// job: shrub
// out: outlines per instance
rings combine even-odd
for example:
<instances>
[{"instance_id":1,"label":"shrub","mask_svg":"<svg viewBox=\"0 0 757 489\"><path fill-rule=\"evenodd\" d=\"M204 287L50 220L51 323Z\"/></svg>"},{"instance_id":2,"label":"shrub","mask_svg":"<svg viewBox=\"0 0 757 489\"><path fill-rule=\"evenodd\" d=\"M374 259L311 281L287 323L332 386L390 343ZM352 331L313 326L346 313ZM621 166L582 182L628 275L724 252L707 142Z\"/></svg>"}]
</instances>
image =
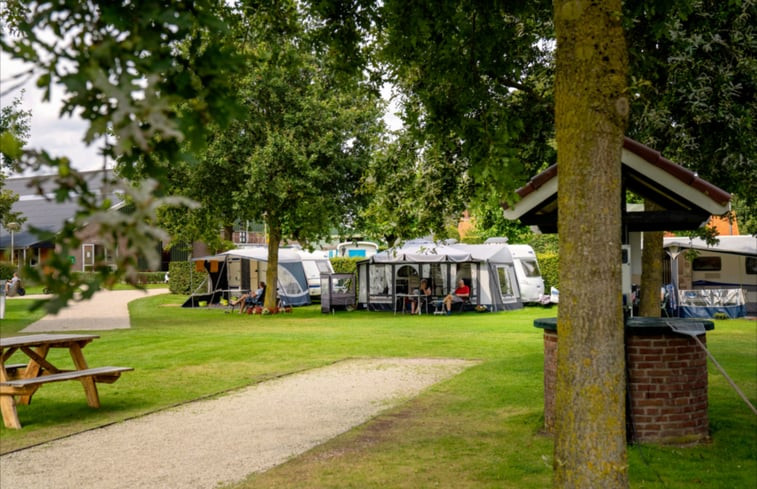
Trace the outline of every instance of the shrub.
<instances>
[{"instance_id":1,"label":"shrub","mask_svg":"<svg viewBox=\"0 0 757 489\"><path fill-rule=\"evenodd\" d=\"M357 267L357 263L366 259L363 257L334 257L330 259L333 268L336 273L356 273Z\"/></svg>"},{"instance_id":2,"label":"shrub","mask_svg":"<svg viewBox=\"0 0 757 489\"><path fill-rule=\"evenodd\" d=\"M9 262L4 262L0 261L0 280L11 280L14 271L17 271L17 267Z\"/></svg>"},{"instance_id":3,"label":"shrub","mask_svg":"<svg viewBox=\"0 0 757 489\"><path fill-rule=\"evenodd\" d=\"M205 271L198 272L194 270L194 263L189 261L184 262L171 262L169 265L169 271L170 275L169 282L169 290L175 294L182 294L187 295L192 293L192 289L197 287L201 281L205 279L207 272Z\"/></svg>"},{"instance_id":4,"label":"shrub","mask_svg":"<svg viewBox=\"0 0 757 489\"><path fill-rule=\"evenodd\" d=\"M157 284L165 282L165 272L161 271L159 272L138 272L138 282L141 284Z\"/></svg>"},{"instance_id":5,"label":"shrub","mask_svg":"<svg viewBox=\"0 0 757 489\"><path fill-rule=\"evenodd\" d=\"M543 280L544 280L544 286L545 294L549 294L552 286L559 289L559 256L555 253L537 253L537 257Z\"/></svg>"}]
</instances>

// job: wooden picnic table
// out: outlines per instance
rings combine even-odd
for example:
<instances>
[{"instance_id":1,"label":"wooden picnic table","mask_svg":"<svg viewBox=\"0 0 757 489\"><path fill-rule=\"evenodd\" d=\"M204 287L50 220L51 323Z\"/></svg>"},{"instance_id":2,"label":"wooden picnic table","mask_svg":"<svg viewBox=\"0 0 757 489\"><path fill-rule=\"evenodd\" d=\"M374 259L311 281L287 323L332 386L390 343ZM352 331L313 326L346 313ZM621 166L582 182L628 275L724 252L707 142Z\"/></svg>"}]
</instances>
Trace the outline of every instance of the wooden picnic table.
<instances>
[{"instance_id":1,"label":"wooden picnic table","mask_svg":"<svg viewBox=\"0 0 757 489\"><path fill-rule=\"evenodd\" d=\"M5 426L9 428L20 429L21 425L18 416L16 404L28 405L37 389L46 383L70 380L79 380L83 385L88 405L97 409L100 405L96 382L112 383L117 380L122 372L134 369L130 367L118 367L112 366L89 368L82 352L82 348L100 336L88 334L35 334L31 335L0 338L0 408ZM75 368L64 370L53 365L47 357L51 348L64 348L68 349ZM28 357L28 364L8 364L9 359L15 352L21 352Z\"/></svg>"}]
</instances>

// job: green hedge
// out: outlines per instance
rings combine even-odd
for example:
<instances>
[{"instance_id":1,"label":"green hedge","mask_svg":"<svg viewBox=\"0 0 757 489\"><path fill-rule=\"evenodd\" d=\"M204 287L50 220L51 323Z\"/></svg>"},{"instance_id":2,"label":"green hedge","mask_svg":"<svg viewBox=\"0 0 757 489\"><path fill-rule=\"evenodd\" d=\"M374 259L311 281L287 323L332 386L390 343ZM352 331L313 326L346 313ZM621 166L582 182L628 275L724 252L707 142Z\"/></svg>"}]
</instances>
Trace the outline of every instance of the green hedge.
<instances>
[{"instance_id":1,"label":"green hedge","mask_svg":"<svg viewBox=\"0 0 757 489\"><path fill-rule=\"evenodd\" d=\"M198 272L194 270L194 262L185 261L187 262L171 262L169 265L170 280L169 278L169 289L171 293L187 295L191 293L205 278L208 272L204 271Z\"/></svg>"},{"instance_id":2,"label":"green hedge","mask_svg":"<svg viewBox=\"0 0 757 489\"><path fill-rule=\"evenodd\" d=\"M357 263L366 259L363 257L334 257L330 259L334 272L339 273L356 273L357 267Z\"/></svg>"},{"instance_id":3,"label":"green hedge","mask_svg":"<svg viewBox=\"0 0 757 489\"><path fill-rule=\"evenodd\" d=\"M138 272L138 282L141 284L154 284L165 283L165 276L166 272L161 271L159 272Z\"/></svg>"},{"instance_id":4,"label":"green hedge","mask_svg":"<svg viewBox=\"0 0 757 489\"><path fill-rule=\"evenodd\" d=\"M9 280L13 277L13 272L17 271L17 267L9 262L0 262L0 280Z\"/></svg>"},{"instance_id":5,"label":"green hedge","mask_svg":"<svg viewBox=\"0 0 757 489\"><path fill-rule=\"evenodd\" d=\"M537 253L537 257L542 277L544 281L544 286L545 294L550 294L550 286L559 289L559 257L557 253Z\"/></svg>"}]
</instances>

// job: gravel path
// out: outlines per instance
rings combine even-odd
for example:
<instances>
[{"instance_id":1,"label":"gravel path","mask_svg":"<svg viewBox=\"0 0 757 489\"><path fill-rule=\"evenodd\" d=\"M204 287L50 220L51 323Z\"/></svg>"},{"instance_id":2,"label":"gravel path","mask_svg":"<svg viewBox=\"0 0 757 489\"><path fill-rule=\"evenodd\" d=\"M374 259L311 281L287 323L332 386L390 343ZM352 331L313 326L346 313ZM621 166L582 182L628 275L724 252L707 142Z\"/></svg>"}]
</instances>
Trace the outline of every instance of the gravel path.
<instances>
[{"instance_id":1,"label":"gravel path","mask_svg":"<svg viewBox=\"0 0 757 489\"><path fill-rule=\"evenodd\" d=\"M130 322L127 303L133 300L153 295L168 293L168 289L148 289L144 290L129 290L113 291L105 290L96 292L92 299L72 303L56 315L47 315L23 329L23 333L101 330L124 329L130 328ZM25 299L38 297L36 296L24 296Z\"/></svg>"},{"instance_id":2,"label":"gravel path","mask_svg":"<svg viewBox=\"0 0 757 489\"><path fill-rule=\"evenodd\" d=\"M4 489L43 487L47 489L103 489L130 488L211 489L223 484L242 480L251 473L263 471L330 439L415 396L433 384L456 375L475 363L469 361L449 359L361 359L349 360L255 385L216 399L200 401L69 437L0 457L0 486Z\"/></svg>"}]
</instances>

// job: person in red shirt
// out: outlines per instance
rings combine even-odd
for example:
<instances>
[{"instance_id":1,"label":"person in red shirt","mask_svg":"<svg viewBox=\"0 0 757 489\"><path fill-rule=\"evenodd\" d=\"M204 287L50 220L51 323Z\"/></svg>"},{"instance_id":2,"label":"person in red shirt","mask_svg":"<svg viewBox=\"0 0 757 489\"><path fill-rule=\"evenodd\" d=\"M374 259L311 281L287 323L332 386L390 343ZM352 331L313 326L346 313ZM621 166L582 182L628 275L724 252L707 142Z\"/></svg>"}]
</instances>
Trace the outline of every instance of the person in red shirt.
<instances>
[{"instance_id":1,"label":"person in red shirt","mask_svg":"<svg viewBox=\"0 0 757 489\"><path fill-rule=\"evenodd\" d=\"M462 279L458 280L458 285L453 294L449 294L445 297L443 301L445 306L446 312L449 315L451 312L451 307L453 303L457 303L462 302L468 299L470 295L470 288L466 285Z\"/></svg>"}]
</instances>

